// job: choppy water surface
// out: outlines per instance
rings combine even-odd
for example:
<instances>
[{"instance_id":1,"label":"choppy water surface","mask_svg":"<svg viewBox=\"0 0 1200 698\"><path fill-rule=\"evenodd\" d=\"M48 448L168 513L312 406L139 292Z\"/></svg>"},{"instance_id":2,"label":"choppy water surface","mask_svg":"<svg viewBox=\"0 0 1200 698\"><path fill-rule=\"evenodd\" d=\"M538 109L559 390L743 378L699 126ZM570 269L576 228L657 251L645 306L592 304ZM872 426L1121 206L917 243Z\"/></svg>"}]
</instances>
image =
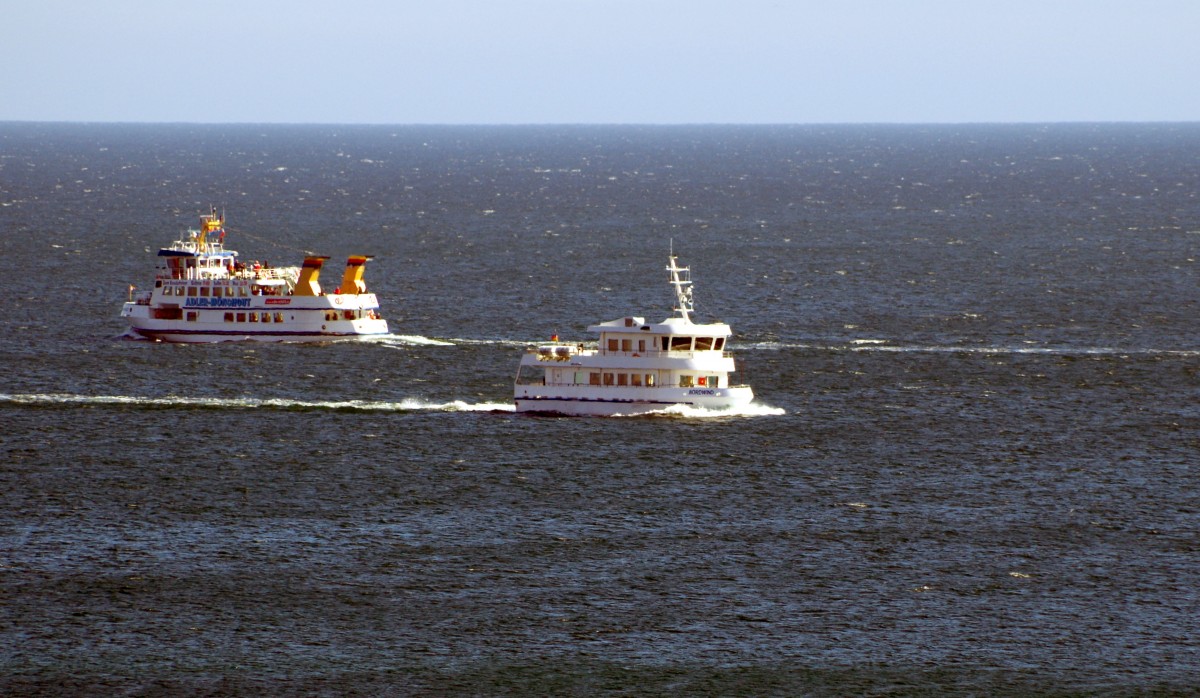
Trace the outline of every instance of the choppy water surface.
<instances>
[{"instance_id":1,"label":"choppy water surface","mask_svg":"<svg viewBox=\"0 0 1200 698\"><path fill-rule=\"evenodd\" d=\"M0 686L4 693L812 694L1194 692L1200 681L1197 467L1200 462L1199 126L595 128L240 127L0 124L0 287L8 301L0 347L8 377L0 391ZM225 208L232 246L248 257L293 264L304 251L375 254L366 281L380 297L394 334L381 340L320 345L166 345L124 339L117 313L128 286L149 281L153 255L211 203ZM663 268L671 245L696 277L697 319L730 322L741 373L760 401L743 415L677 413L648 418L554 419L513 414L510 383L524 345L551 335L583 339L585 325L629 314L666 317L672 301Z\"/></svg>"}]
</instances>

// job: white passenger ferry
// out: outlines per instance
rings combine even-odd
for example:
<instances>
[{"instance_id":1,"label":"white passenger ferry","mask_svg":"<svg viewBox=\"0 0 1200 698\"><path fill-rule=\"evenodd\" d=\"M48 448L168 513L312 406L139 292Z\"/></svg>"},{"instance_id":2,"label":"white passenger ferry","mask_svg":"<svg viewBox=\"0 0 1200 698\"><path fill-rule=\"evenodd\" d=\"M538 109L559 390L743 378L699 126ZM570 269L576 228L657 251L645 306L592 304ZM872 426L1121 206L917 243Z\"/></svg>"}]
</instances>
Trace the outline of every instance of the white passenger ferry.
<instances>
[{"instance_id":1,"label":"white passenger ferry","mask_svg":"<svg viewBox=\"0 0 1200 698\"><path fill-rule=\"evenodd\" d=\"M744 407L754 399L750 386L730 384L730 375L735 369L734 360L726 350L731 328L725 323L696 324L690 319L693 309L690 268L678 268L675 255L670 255L667 269L675 292L677 315L649 325L642 317L627 317L590 326L587 331L600 334L595 349L558 341L530 347L521 359L515 383L515 411L576 415L633 415L661 411L675 405L721 410Z\"/></svg>"},{"instance_id":2,"label":"white passenger ferry","mask_svg":"<svg viewBox=\"0 0 1200 698\"><path fill-rule=\"evenodd\" d=\"M213 209L201 218L201 228L188 230L186 236L158 252L153 289L138 291L131 284L129 301L124 304L120 317L128 319L133 334L161 341L193 343L246 340L269 341L315 341L388 334L388 325L381 315L376 295L368 293L362 278L369 256L349 256L340 288L327 295L319 285L319 275L327 256L307 256L301 267L272 267L256 262L242 264L236 251L224 249L224 218Z\"/></svg>"}]
</instances>

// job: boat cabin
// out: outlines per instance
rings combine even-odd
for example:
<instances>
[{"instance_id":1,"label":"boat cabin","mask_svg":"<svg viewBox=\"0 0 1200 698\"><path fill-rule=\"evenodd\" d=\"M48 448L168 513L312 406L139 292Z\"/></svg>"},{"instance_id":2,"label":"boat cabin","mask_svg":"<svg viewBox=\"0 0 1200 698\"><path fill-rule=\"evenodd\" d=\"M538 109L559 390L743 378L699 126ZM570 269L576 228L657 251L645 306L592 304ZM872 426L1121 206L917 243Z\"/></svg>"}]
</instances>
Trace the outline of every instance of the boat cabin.
<instances>
[{"instance_id":1,"label":"boat cabin","mask_svg":"<svg viewBox=\"0 0 1200 698\"><path fill-rule=\"evenodd\" d=\"M727 339L731 334L729 326L723 323L696 324L677 318L670 318L661 323L646 324L644 318L632 316L591 326L587 330L600 333L598 348L601 354L621 353L637 356L660 352L723 352Z\"/></svg>"}]
</instances>

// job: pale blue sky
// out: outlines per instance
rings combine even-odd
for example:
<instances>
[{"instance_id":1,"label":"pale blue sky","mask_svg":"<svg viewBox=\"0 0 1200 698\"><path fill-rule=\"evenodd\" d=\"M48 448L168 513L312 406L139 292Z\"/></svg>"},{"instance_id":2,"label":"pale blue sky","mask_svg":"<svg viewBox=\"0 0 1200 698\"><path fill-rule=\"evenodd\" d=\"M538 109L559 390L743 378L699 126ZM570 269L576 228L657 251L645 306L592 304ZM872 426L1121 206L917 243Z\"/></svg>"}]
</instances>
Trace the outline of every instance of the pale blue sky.
<instances>
[{"instance_id":1,"label":"pale blue sky","mask_svg":"<svg viewBox=\"0 0 1200 698\"><path fill-rule=\"evenodd\" d=\"M62 121L495 124L526 123L761 123L1155 121L1200 121L1200 96L1194 71L1200 66L1200 3L1195 0L484 0L104 0L0 0L0 120Z\"/></svg>"}]
</instances>

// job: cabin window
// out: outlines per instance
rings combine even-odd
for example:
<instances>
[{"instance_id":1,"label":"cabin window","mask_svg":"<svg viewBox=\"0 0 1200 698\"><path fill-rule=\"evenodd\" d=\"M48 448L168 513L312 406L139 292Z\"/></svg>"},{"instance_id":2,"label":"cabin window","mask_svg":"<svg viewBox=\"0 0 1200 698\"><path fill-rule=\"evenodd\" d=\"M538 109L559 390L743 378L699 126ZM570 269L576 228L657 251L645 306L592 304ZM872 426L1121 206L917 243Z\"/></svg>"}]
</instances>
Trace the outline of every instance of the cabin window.
<instances>
[{"instance_id":1,"label":"cabin window","mask_svg":"<svg viewBox=\"0 0 1200 698\"><path fill-rule=\"evenodd\" d=\"M632 341L628 339L621 339L621 350L624 352L628 352L632 351Z\"/></svg>"},{"instance_id":2,"label":"cabin window","mask_svg":"<svg viewBox=\"0 0 1200 698\"><path fill-rule=\"evenodd\" d=\"M689 388L694 386L694 377L691 375L681 375L679 382L679 387Z\"/></svg>"},{"instance_id":3,"label":"cabin window","mask_svg":"<svg viewBox=\"0 0 1200 698\"><path fill-rule=\"evenodd\" d=\"M268 323L272 321L271 313L267 312L261 312L261 322Z\"/></svg>"},{"instance_id":4,"label":"cabin window","mask_svg":"<svg viewBox=\"0 0 1200 698\"><path fill-rule=\"evenodd\" d=\"M278 323L284 322L283 316L281 312L276 312L274 315L274 320L277 324Z\"/></svg>"},{"instance_id":5,"label":"cabin window","mask_svg":"<svg viewBox=\"0 0 1200 698\"><path fill-rule=\"evenodd\" d=\"M246 315L244 312L240 312L236 314L236 321L239 322L245 322L246 320Z\"/></svg>"},{"instance_id":6,"label":"cabin window","mask_svg":"<svg viewBox=\"0 0 1200 698\"><path fill-rule=\"evenodd\" d=\"M695 351L704 351L712 349L713 338L709 337L697 337L695 340Z\"/></svg>"},{"instance_id":7,"label":"cabin window","mask_svg":"<svg viewBox=\"0 0 1200 698\"><path fill-rule=\"evenodd\" d=\"M642 374L635 374L630 375L631 385L634 386L642 386Z\"/></svg>"},{"instance_id":8,"label":"cabin window","mask_svg":"<svg viewBox=\"0 0 1200 698\"><path fill-rule=\"evenodd\" d=\"M597 386L601 384L601 378L600 373L594 372L589 374L589 385L597 385Z\"/></svg>"},{"instance_id":9,"label":"cabin window","mask_svg":"<svg viewBox=\"0 0 1200 698\"><path fill-rule=\"evenodd\" d=\"M198 318L198 311L190 311L186 313L186 320L190 322L195 322Z\"/></svg>"},{"instance_id":10,"label":"cabin window","mask_svg":"<svg viewBox=\"0 0 1200 698\"><path fill-rule=\"evenodd\" d=\"M655 387L655 374L645 374L645 385L648 387Z\"/></svg>"},{"instance_id":11,"label":"cabin window","mask_svg":"<svg viewBox=\"0 0 1200 698\"><path fill-rule=\"evenodd\" d=\"M224 295L227 297L233 297L235 294L234 287L226 285L224 288Z\"/></svg>"},{"instance_id":12,"label":"cabin window","mask_svg":"<svg viewBox=\"0 0 1200 698\"><path fill-rule=\"evenodd\" d=\"M617 374L617 386L628 386L628 374L624 373Z\"/></svg>"},{"instance_id":13,"label":"cabin window","mask_svg":"<svg viewBox=\"0 0 1200 698\"><path fill-rule=\"evenodd\" d=\"M725 343L725 337L717 337L715 341L713 348L716 350L723 350Z\"/></svg>"},{"instance_id":14,"label":"cabin window","mask_svg":"<svg viewBox=\"0 0 1200 698\"><path fill-rule=\"evenodd\" d=\"M187 286L187 295L190 297L194 297L198 295L198 290L196 286Z\"/></svg>"},{"instance_id":15,"label":"cabin window","mask_svg":"<svg viewBox=\"0 0 1200 698\"><path fill-rule=\"evenodd\" d=\"M672 351L688 351L691 349L692 339L691 337L671 337L671 342L670 347Z\"/></svg>"},{"instance_id":16,"label":"cabin window","mask_svg":"<svg viewBox=\"0 0 1200 698\"><path fill-rule=\"evenodd\" d=\"M665 336L661 338L661 347L663 351L667 351L669 348L669 342L670 338Z\"/></svg>"},{"instance_id":17,"label":"cabin window","mask_svg":"<svg viewBox=\"0 0 1200 698\"><path fill-rule=\"evenodd\" d=\"M603 375L603 384L606 386L610 386L614 385L614 374L606 371Z\"/></svg>"},{"instance_id":18,"label":"cabin window","mask_svg":"<svg viewBox=\"0 0 1200 698\"><path fill-rule=\"evenodd\" d=\"M610 338L607 343L608 351L614 351L612 352L618 351L618 340Z\"/></svg>"},{"instance_id":19,"label":"cabin window","mask_svg":"<svg viewBox=\"0 0 1200 698\"><path fill-rule=\"evenodd\" d=\"M638 339L638 352L646 352L646 343L645 339Z\"/></svg>"},{"instance_id":20,"label":"cabin window","mask_svg":"<svg viewBox=\"0 0 1200 698\"><path fill-rule=\"evenodd\" d=\"M248 321L252 323L258 322L258 315L255 311L248 314Z\"/></svg>"},{"instance_id":21,"label":"cabin window","mask_svg":"<svg viewBox=\"0 0 1200 698\"><path fill-rule=\"evenodd\" d=\"M249 293L248 287L244 285L240 285L238 288L238 295L241 297L248 297Z\"/></svg>"},{"instance_id":22,"label":"cabin window","mask_svg":"<svg viewBox=\"0 0 1200 698\"><path fill-rule=\"evenodd\" d=\"M585 372L574 372L574 384L579 385L588 383L588 374Z\"/></svg>"},{"instance_id":23,"label":"cabin window","mask_svg":"<svg viewBox=\"0 0 1200 698\"><path fill-rule=\"evenodd\" d=\"M230 312L224 312L224 322L234 322L234 313Z\"/></svg>"},{"instance_id":24,"label":"cabin window","mask_svg":"<svg viewBox=\"0 0 1200 698\"><path fill-rule=\"evenodd\" d=\"M210 295L210 288L207 286L201 286L199 290L201 297L206 297Z\"/></svg>"}]
</instances>

